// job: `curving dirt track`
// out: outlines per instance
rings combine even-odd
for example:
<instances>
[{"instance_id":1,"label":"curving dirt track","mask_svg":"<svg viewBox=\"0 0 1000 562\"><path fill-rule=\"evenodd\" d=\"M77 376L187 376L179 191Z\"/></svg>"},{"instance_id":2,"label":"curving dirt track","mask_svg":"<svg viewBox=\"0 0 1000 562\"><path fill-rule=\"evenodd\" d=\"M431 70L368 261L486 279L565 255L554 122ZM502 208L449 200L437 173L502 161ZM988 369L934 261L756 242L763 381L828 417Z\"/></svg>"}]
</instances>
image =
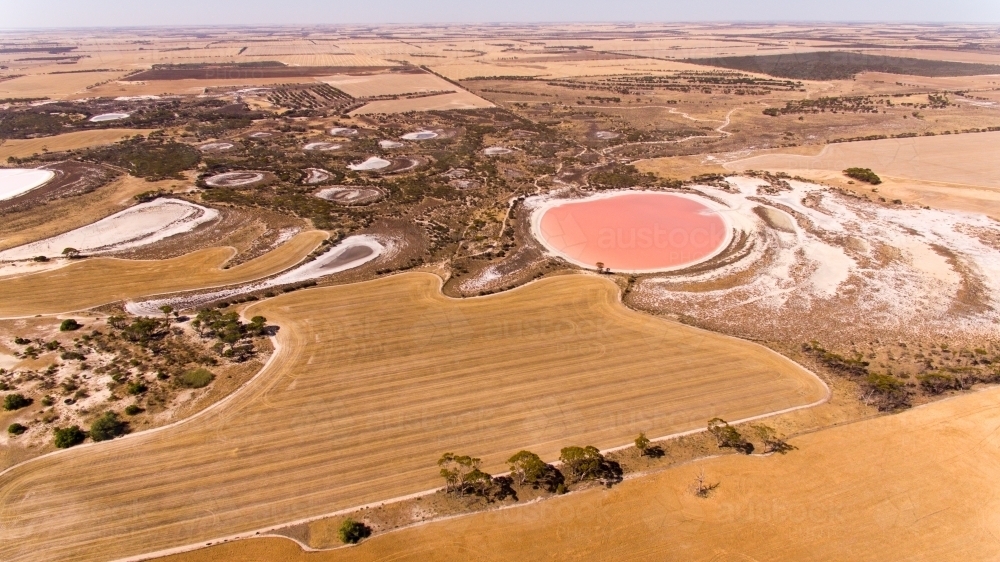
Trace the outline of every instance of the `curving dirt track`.
<instances>
[{"instance_id":1,"label":"curving dirt track","mask_svg":"<svg viewBox=\"0 0 1000 562\"><path fill-rule=\"evenodd\" d=\"M620 304L618 287L604 279L580 275L546 279L507 293L456 302L441 295L439 278L429 274L411 273L359 284L294 292L250 307L246 315L261 314L280 326L277 354L251 384L222 405L165 431L141 434L41 458L0 475L0 537L7 560L103 560L177 547L438 486L436 458L449 449L483 457L486 470L500 470L502 460L523 447L551 459L567 444L621 445L642 430L658 436L699 427L714 415L737 419L824 400L827 388L806 370L762 347L633 312Z\"/></svg>"},{"instance_id":2,"label":"curving dirt track","mask_svg":"<svg viewBox=\"0 0 1000 562\"><path fill-rule=\"evenodd\" d=\"M250 261L228 269L221 268L236 253L233 248L221 247L204 249L172 259L147 261L106 258L87 259L55 270L18 277L0 279L0 317L18 317L39 314L50 314L80 310L119 300L252 281L284 270L302 261L328 235L321 231L308 231L300 234L271 252Z\"/></svg>"}]
</instances>

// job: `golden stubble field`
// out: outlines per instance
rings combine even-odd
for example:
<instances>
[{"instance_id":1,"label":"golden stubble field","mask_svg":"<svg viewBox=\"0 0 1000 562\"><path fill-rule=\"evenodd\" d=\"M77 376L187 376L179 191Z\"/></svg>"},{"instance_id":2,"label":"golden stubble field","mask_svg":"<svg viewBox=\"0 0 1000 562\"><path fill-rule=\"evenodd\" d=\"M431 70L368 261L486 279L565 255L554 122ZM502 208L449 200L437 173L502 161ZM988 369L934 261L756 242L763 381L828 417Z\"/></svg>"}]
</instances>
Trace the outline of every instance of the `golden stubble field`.
<instances>
[{"instance_id":1,"label":"golden stubble field","mask_svg":"<svg viewBox=\"0 0 1000 562\"><path fill-rule=\"evenodd\" d=\"M261 314L280 327L275 358L250 385L222 405L173 428L76 449L19 466L0 477L0 537L8 560L65 559L102 560L192 544L439 486L436 461L445 450L481 456L488 471L503 471L503 460L523 447L554 461L561 446L589 443L604 448L628 443L640 430L660 436L703 426L710 417L743 418L823 401L829 391L814 375L766 348L633 312L620 304L618 287L606 280L584 275L552 277L501 295L458 301L441 296L438 277L417 272L359 284L294 292L250 307L245 314Z\"/></svg>"},{"instance_id":2,"label":"golden stubble field","mask_svg":"<svg viewBox=\"0 0 1000 562\"><path fill-rule=\"evenodd\" d=\"M222 267L236 252L235 248L221 247L202 249L176 258L163 260L128 260L112 258L92 258L50 271L8 278L0 278L0 317L15 317L76 311L120 300L252 281L284 270L300 262L328 236L324 231L307 231L297 235L271 252L228 269Z\"/></svg>"},{"instance_id":3,"label":"golden stubble field","mask_svg":"<svg viewBox=\"0 0 1000 562\"><path fill-rule=\"evenodd\" d=\"M786 153L782 150L725 163L724 167L731 171L758 170L781 171L813 180L892 199L900 199L908 203L986 214L1000 221L1000 162L995 148L1000 141L1000 132L949 135L828 144L816 155ZM871 168L884 182L872 191L872 186L858 182L850 186L841 171L849 167Z\"/></svg>"},{"instance_id":4,"label":"golden stubble field","mask_svg":"<svg viewBox=\"0 0 1000 562\"><path fill-rule=\"evenodd\" d=\"M0 142L0 160L5 161L10 157L22 158L43 153L43 151L54 152L68 151L113 143L137 135L147 136L152 130L146 129L101 129L97 130L81 131L52 136L33 139L12 139Z\"/></svg>"},{"instance_id":5,"label":"golden stubble field","mask_svg":"<svg viewBox=\"0 0 1000 562\"><path fill-rule=\"evenodd\" d=\"M1000 436L995 429L1000 425L1000 389L994 388L930 404L901 414L862 421L809 434L790 440L799 450L768 458L728 455L673 468L654 475L629 480L610 490L594 489L525 507L477 514L406 529L376 537L358 547L306 554L290 540L274 538L244 540L165 558L162 562L206 562L210 560L239 560L245 562L353 562L383 560L671 560L701 562L892 560L996 560L1000 555L1000 478ZM701 470L718 488L706 499L697 498L689 488Z\"/></svg>"}]
</instances>

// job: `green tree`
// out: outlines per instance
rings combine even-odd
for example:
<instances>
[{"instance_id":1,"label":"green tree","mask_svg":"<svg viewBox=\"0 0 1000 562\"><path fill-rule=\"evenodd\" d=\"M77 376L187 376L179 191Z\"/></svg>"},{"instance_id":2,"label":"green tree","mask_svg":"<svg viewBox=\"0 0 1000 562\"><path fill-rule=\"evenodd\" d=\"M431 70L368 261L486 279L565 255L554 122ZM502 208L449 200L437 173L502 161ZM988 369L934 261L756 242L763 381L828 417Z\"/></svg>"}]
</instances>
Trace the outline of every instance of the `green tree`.
<instances>
[{"instance_id":1,"label":"green tree","mask_svg":"<svg viewBox=\"0 0 1000 562\"><path fill-rule=\"evenodd\" d=\"M67 428L54 428L54 443L57 448L68 448L83 442L86 437L86 435L77 424Z\"/></svg>"},{"instance_id":2,"label":"green tree","mask_svg":"<svg viewBox=\"0 0 1000 562\"><path fill-rule=\"evenodd\" d=\"M571 446L562 449L560 455L560 460L564 465L573 481L578 482L587 479L596 478L600 476L601 466L605 459L598 449L592 446L581 447L577 446Z\"/></svg>"},{"instance_id":3,"label":"green tree","mask_svg":"<svg viewBox=\"0 0 1000 562\"><path fill-rule=\"evenodd\" d=\"M519 484L523 486L526 483L534 484L539 482L546 474L548 466L537 454L524 450L523 449L508 459L511 474Z\"/></svg>"},{"instance_id":4,"label":"green tree","mask_svg":"<svg viewBox=\"0 0 1000 562\"><path fill-rule=\"evenodd\" d=\"M114 439L128 432L128 423L121 420L115 412L108 411L98 418L91 424L90 435L94 442Z\"/></svg>"},{"instance_id":5,"label":"green tree","mask_svg":"<svg viewBox=\"0 0 1000 562\"><path fill-rule=\"evenodd\" d=\"M80 256L80 252L76 249L71 247L67 247L62 251L62 255L67 258L72 259L78 258Z\"/></svg>"},{"instance_id":6,"label":"green tree","mask_svg":"<svg viewBox=\"0 0 1000 562\"><path fill-rule=\"evenodd\" d=\"M19 423L12 423L8 428L8 433L12 435L21 435L27 431L28 427L23 425Z\"/></svg>"},{"instance_id":7,"label":"green tree","mask_svg":"<svg viewBox=\"0 0 1000 562\"><path fill-rule=\"evenodd\" d=\"M67 319L62 321L60 325L60 331L74 331L79 329L83 326L74 319Z\"/></svg>"},{"instance_id":8,"label":"green tree","mask_svg":"<svg viewBox=\"0 0 1000 562\"><path fill-rule=\"evenodd\" d=\"M439 459L440 475L446 480L446 492L456 492L460 495L471 492L481 495L486 495L491 487L493 479L491 475L480 470L481 459L469 456L457 455L453 453L446 453Z\"/></svg>"},{"instance_id":9,"label":"green tree","mask_svg":"<svg viewBox=\"0 0 1000 562\"><path fill-rule=\"evenodd\" d=\"M785 454L789 451L796 449L793 445L788 444L773 428L763 424L750 426L755 434L761 441L764 445L765 453L770 453L775 452L781 454Z\"/></svg>"},{"instance_id":10,"label":"green tree","mask_svg":"<svg viewBox=\"0 0 1000 562\"><path fill-rule=\"evenodd\" d=\"M649 450L651 446L651 442L646 436L644 432L640 432L639 436L635 440L635 446L639 451L641 456L645 456Z\"/></svg>"},{"instance_id":11,"label":"green tree","mask_svg":"<svg viewBox=\"0 0 1000 562\"><path fill-rule=\"evenodd\" d=\"M708 431L715 437L720 448L732 448L743 453L748 454L753 451L753 446L749 443L737 429L732 427L724 420L720 418L714 418L708 422Z\"/></svg>"},{"instance_id":12,"label":"green tree","mask_svg":"<svg viewBox=\"0 0 1000 562\"><path fill-rule=\"evenodd\" d=\"M338 532L340 540L346 544L355 544L371 535L371 529L363 523L349 518L344 521L341 525Z\"/></svg>"},{"instance_id":13,"label":"green tree","mask_svg":"<svg viewBox=\"0 0 1000 562\"><path fill-rule=\"evenodd\" d=\"M4 397L3 406L4 410L12 411L20 409L30 405L33 401L19 393L12 393L14 394L9 394Z\"/></svg>"},{"instance_id":14,"label":"green tree","mask_svg":"<svg viewBox=\"0 0 1000 562\"><path fill-rule=\"evenodd\" d=\"M170 314L174 311L173 307L169 305L163 305L158 308L164 315L165 320L169 322L169 318Z\"/></svg>"}]
</instances>

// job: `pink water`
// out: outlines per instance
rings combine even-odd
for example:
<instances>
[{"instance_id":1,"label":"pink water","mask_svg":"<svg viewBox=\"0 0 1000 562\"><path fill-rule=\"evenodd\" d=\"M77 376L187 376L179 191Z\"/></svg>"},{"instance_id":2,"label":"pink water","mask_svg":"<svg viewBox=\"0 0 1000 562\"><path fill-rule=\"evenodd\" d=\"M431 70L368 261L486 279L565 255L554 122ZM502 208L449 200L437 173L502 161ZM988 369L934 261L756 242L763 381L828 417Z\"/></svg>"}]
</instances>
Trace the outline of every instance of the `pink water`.
<instances>
[{"instance_id":1,"label":"pink water","mask_svg":"<svg viewBox=\"0 0 1000 562\"><path fill-rule=\"evenodd\" d=\"M613 270L626 271L666 270L700 261L716 253L727 240L727 226L717 212L690 198L664 193L645 192L625 194L558 205L545 211L539 225L544 242L553 250L584 266L595 267L598 262Z\"/></svg>"}]
</instances>

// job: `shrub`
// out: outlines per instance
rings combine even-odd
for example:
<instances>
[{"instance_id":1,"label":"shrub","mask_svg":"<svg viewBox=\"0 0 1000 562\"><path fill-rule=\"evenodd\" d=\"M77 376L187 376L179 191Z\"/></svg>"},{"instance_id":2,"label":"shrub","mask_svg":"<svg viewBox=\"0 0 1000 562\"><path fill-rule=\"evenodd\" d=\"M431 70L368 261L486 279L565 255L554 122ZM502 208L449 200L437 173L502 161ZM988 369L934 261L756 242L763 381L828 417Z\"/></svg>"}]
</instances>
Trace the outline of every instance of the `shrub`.
<instances>
[{"instance_id":1,"label":"shrub","mask_svg":"<svg viewBox=\"0 0 1000 562\"><path fill-rule=\"evenodd\" d=\"M745 454L750 454L753 450L753 445L747 441L737 429L731 426L724 420L720 418L714 418L708 422L708 431L717 439L717 443L720 448L731 448L736 450Z\"/></svg>"},{"instance_id":2,"label":"shrub","mask_svg":"<svg viewBox=\"0 0 1000 562\"><path fill-rule=\"evenodd\" d=\"M884 411L908 408L910 404L910 398L903 382L888 374L870 373L866 378L863 385L864 390L868 393L868 397L880 411Z\"/></svg>"},{"instance_id":3,"label":"shrub","mask_svg":"<svg viewBox=\"0 0 1000 562\"><path fill-rule=\"evenodd\" d=\"M98 418L91 424L90 435L95 442L114 439L128 432L128 424L118 418L118 415L114 412L108 411Z\"/></svg>"},{"instance_id":4,"label":"shrub","mask_svg":"<svg viewBox=\"0 0 1000 562\"><path fill-rule=\"evenodd\" d=\"M214 375L206 369L202 368L198 368L184 373L176 379L179 385L189 388L201 388L205 387L213 381Z\"/></svg>"},{"instance_id":5,"label":"shrub","mask_svg":"<svg viewBox=\"0 0 1000 562\"><path fill-rule=\"evenodd\" d=\"M368 526L361 522L354 521L353 519L347 519L342 524L338 532L340 538L342 542L350 544L355 544L371 535L371 530Z\"/></svg>"},{"instance_id":6,"label":"shrub","mask_svg":"<svg viewBox=\"0 0 1000 562\"><path fill-rule=\"evenodd\" d=\"M60 325L60 331L74 331L79 329L83 326L74 319L65 319Z\"/></svg>"},{"instance_id":7,"label":"shrub","mask_svg":"<svg viewBox=\"0 0 1000 562\"><path fill-rule=\"evenodd\" d=\"M873 185L877 185L882 183L880 178L869 168L850 167L842 171L847 176L857 180L866 182Z\"/></svg>"},{"instance_id":8,"label":"shrub","mask_svg":"<svg viewBox=\"0 0 1000 562\"><path fill-rule=\"evenodd\" d=\"M145 393L148 389L148 386L142 381L132 381L127 385L126 390L127 393L134 396Z\"/></svg>"},{"instance_id":9,"label":"shrub","mask_svg":"<svg viewBox=\"0 0 1000 562\"><path fill-rule=\"evenodd\" d=\"M27 431L28 427L23 425L19 423L12 423L8 428L8 433L12 435L21 435Z\"/></svg>"},{"instance_id":10,"label":"shrub","mask_svg":"<svg viewBox=\"0 0 1000 562\"><path fill-rule=\"evenodd\" d=\"M961 382L954 376L942 373L929 373L918 377L921 387L930 394L940 394L949 390L959 390L962 386Z\"/></svg>"},{"instance_id":11,"label":"shrub","mask_svg":"<svg viewBox=\"0 0 1000 562\"><path fill-rule=\"evenodd\" d=\"M19 393L13 393L15 394L10 394L4 397L3 408L9 411L16 410L28 406L32 403L32 400Z\"/></svg>"},{"instance_id":12,"label":"shrub","mask_svg":"<svg viewBox=\"0 0 1000 562\"><path fill-rule=\"evenodd\" d=\"M125 415L133 416L143 412L143 409L137 405L131 404L124 409Z\"/></svg>"},{"instance_id":13,"label":"shrub","mask_svg":"<svg viewBox=\"0 0 1000 562\"><path fill-rule=\"evenodd\" d=\"M57 448L69 448L83 442L87 436L79 426L75 425L67 428L54 428L54 443Z\"/></svg>"}]
</instances>

